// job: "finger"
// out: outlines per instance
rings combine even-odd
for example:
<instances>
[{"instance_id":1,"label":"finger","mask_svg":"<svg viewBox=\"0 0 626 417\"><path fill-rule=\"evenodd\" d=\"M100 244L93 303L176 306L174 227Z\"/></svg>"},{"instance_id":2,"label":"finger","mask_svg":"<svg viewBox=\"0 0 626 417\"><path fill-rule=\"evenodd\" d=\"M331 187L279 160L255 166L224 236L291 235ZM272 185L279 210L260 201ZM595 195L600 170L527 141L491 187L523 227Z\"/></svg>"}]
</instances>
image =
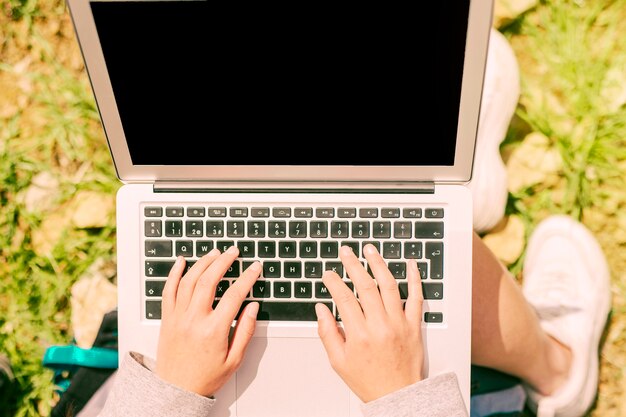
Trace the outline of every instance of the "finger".
<instances>
[{"instance_id":1,"label":"finger","mask_svg":"<svg viewBox=\"0 0 626 417\"><path fill-rule=\"evenodd\" d=\"M216 259L200 276L197 281L189 306L189 310L197 311L205 313L211 311L216 291L217 286L223 278L225 273L235 260L239 253L238 248L232 246Z\"/></svg>"},{"instance_id":2,"label":"finger","mask_svg":"<svg viewBox=\"0 0 626 417\"><path fill-rule=\"evenodd\" d=\"M202 273L220 256L220 252L218 249L214 249L198 260L189 270L184 276L179 285L176 302L176 308L185 311L188 307L192 297L197 282Z\"/></svg>"},{"instance_id":3,"label":"finger","mask_svg":"<svg viewBox=\"0 0 626 417\"><path fill-rule=\"evenodd\" d=\"M345 353L344 348L345 340L339 329L331 312L326 305L319 303L315 305L316 314L318 318L318 333L328 356L331 365L335 368L346 362L344 358Z\"/></svg>"},{"instance_id":4,"label":"finger","mask_svg":"<svg viewBox=\"0 0 626 417\"><path fill-rule=\"evenodd\" d=\"M360 305L354 294L334 271L325 271L322 278L323 283L328 289L336 305L347 333L349 333L350 329L356 327L364 326L364 315Z\"/></svg>"},{"instance_id":5,"label":"finger","mask_svg":"<svg viewBox=\"0 0 626 417\"><path fill-rule=\"evenodd\" d=\"M246 306L239 318L232 337L231 344L227 357L226 362L231 365L233 370L237 368L243 359L246 349L255 331L257 314L259 309L259 302L253 302Z\"/></svg>"},{"instance_id":6,"label":"finger","mask_svg":"<svg viewBox=\"0 0 626 417\"><path fill-rule=\"evenodd\" d=\"M219 320L230 325L238 313L243 302L248 295L254 283L259 276L262 269L260 262L256 261L251 265L244 272L227 290L216 307L214 312Z\"/></svg>"},{"instance_id":7,"label":"finger","mask_svg":"<svg viewBox=\"0 0 626 417\"><path fill-rule=\"evenodd\" d=\"M408 279L408 294L405 306L405 315L411 329L417 329L421 331L421 318L423 306L423 296L420 276L416 261L412 259L408 261L407 281Z\"/></svg>"},{"instance_id":8,"label":"finger","mask_svg":"<svg viewBox=\"0 0 626 417\"><path fill-rule=\"evenodd\" d=\"M340 258L350 278L353 282L356 288L362 310L365 317L371 316L372 317L376 316L380 317L386 315L379 291L377 287L376 282L368 273L353 252L350 247L344 246L340 249ZM373 246L368 244L364 247L364 252L370 247L375 250Z\"/></svg>"},{"instance_id":9,"label":"finger","mask_svg":"<svg viewBox=\"0 0 626 417\"><path fill-rule=\"evenodd\" d=\"M165 319L171 315L176 305L176 298L180 281L186 264L184 257L178 256L172 268L169 273L168 277L163 289L162 296L162 319Z\"/></svg>"},{"instance_id":10,"label":"finger","mask_svg":"<svg viewBox=\"0 0 626 417\"><path fill-rule=\"evenodd\" d=\"M386 263L373 245L366 245L363 251L373 275L378 285L378 289L385 309L391 317L401 317L403 313L401 300L397 282L391 273Z\"/></svg>"}]
</instances>

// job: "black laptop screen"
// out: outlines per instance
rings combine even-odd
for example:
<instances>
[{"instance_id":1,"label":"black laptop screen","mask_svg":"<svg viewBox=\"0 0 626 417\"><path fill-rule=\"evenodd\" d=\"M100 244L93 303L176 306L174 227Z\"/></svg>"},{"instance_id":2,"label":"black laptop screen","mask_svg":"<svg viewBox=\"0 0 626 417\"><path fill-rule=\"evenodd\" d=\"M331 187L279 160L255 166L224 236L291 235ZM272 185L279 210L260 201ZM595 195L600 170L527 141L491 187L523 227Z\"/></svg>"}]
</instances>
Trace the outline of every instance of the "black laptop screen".
<instances>
[{"instance_id":1,"label":"black laptop screen","mask_svg":"<svg viewBox=\"0 0 626 417\"><path fill-rule=\"evenodd\" d=\"M133 165L453 165L454 159L469 0L432 1L427 9L412 3L406 10L395 4L358 4L293 2L284 4L190 1L91 2L91 6Z\"/></svg>"}]
</instances>

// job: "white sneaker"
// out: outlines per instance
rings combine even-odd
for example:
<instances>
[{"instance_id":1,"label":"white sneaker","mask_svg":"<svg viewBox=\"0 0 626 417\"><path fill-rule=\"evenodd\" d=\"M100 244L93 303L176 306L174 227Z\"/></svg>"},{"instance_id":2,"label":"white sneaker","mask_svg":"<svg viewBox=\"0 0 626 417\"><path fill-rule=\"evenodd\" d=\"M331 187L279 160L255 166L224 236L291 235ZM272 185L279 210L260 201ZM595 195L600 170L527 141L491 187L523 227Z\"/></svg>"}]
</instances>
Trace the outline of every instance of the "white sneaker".
<instances>
[{"instance_id":1,"label":"white sneaker","mask_svg":"<svg viewBox=\"0 0 626 417\"><path fill-rule=\"evenodd\" d=\"M610 275L605 257L597 241L583 225L566 216L552 216L541 222L530 238L524 265L523 291L526 298L538 313L541 326L545 332L572 350L572 362L568 378L564 385L550 396L544 396L526 386L529 407L540 417L579 417L585 414L593 403L597 392L598 376L598 351L600 339L610 310Z\"/></svg>"},{"instance_id":2,"label":"white sneaker","mask_svg":"<svg viewBox=\"0 0 626 417\"><path fill-rule=\"evenodd\" d=\"M478 130L472 179L468 185L472 192L473 200L473 222L474 230L480 233L491 229L501 220L504 215L508 195L506 169L500 155L499 146L506 136L510 122L517 107L520 93L519 69L516 57L507 39L497 29L491 29Z\"/></svg>"}]
</instances>

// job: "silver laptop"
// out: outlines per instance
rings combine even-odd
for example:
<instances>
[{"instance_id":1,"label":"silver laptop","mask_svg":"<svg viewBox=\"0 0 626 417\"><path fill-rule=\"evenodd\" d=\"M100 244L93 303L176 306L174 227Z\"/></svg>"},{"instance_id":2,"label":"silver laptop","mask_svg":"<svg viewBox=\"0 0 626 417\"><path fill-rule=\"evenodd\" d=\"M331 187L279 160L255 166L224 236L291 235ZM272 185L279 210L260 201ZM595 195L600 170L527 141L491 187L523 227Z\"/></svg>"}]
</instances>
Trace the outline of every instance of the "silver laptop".
<instances>
[{"instance_id":1,"label":"silver laptop","mask_svg":"<svg viewBox=\"0 0 626 417\"><path fill-rule=\"evenodd\" d=\"M263 261L263 273L248 298L261 302L257 329L241 368L216 395L215 416L314 416L337 417L360 416L359 401L331 369L317 332L314 304L322 301L334 310L332 299L320 280L324 269L334 269L348 281L337 256L339 246L348 244L362 257L362 245L373 242L380 250L406 296L406 261L417 259L426 298L423 321L427 377L453 370L458 376L463 396L469 410L470 382L472 203L465 183L470 180L492 9L491 0L437 2L404 10L396 5L230 3L199 1L107 1L69 0L68 2L118 176L123 183L117 196L119 352L136 351L155 357L158 337L162 287L177 254L186 256L189 265L211 249L238 245L242 254L219 284L218 297L254 259ZM436 31L423 27L426 19L435 25Z\"/></svg>"}]
</instances>

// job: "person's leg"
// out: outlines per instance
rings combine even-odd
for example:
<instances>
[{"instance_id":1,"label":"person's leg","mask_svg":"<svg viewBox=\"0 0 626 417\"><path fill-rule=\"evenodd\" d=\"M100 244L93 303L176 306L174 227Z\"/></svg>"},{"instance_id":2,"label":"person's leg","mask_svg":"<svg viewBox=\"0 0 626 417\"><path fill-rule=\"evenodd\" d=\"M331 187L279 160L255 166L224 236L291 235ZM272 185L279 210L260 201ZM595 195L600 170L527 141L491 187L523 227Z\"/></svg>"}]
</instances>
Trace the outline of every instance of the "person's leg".
<instances>
[{"instance_id":1,"label":"person's leg","mask_svg":"<svg viewBox=\"0 0 626 417\"><path fill-rule=\"evenodd\" d=\"M473 244L473 302L472 325L472 364L492 368L519 377L544 394L550 394L566 380L571 358L569 350L544 332L534 311L525 299L520 287L514 279L475 233Z\"/></svg>"}]
</instances>

